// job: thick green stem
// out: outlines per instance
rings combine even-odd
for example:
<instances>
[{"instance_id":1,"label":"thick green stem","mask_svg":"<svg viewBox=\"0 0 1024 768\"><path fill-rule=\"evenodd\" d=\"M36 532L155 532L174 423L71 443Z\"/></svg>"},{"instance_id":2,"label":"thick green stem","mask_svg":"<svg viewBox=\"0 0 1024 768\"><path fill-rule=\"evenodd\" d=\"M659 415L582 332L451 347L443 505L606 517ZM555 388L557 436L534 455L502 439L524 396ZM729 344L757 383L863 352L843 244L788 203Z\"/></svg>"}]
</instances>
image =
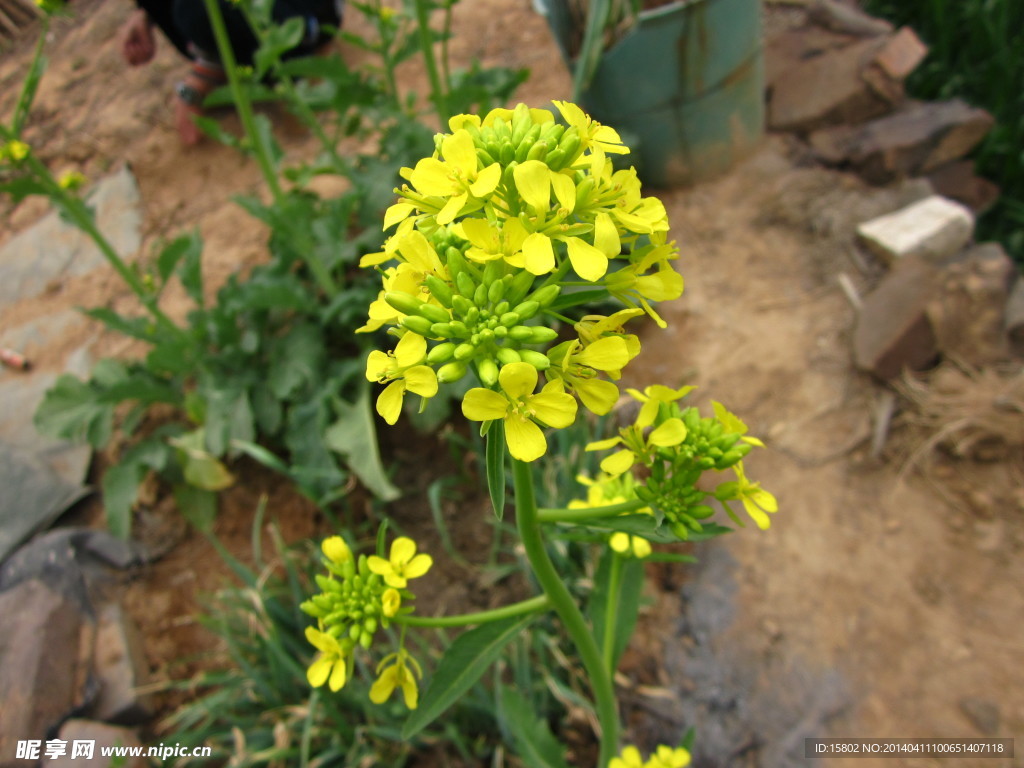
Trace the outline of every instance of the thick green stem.
<instances>
[{"instance_id":1,"label":"thick green stem","mask_svg":"<svg viewBox=\"0 0 1024 768\"><path fill-rule=\"evenodd\" d=\"M416 0L415 5L421 50L423 55L425 65L431 85L432 99L442 127L446 127L450 117L448 113L446 92L439 73L435 59L433 42L431 34L429 12L430 8L428 0Z\"/></svg>"},{"instance_id":2,"label":"thick green stem","mask_svg":"<svg viewBox=\"0 0 1024 768\"><path fill-rule=\"evenodd\" d=\"M537 511L538 520L543 523L564 522L578 522L582 520L607 518L638 510L648 506L648 503L638 499L607 506L583 508L544 508Z\"/></svg>"},{"instance_id":3,"label":"thick green stem","mask_svg":"<svg viewBox=\"0 0 1024 768\"><path fill-rule=\"evenodd\" d=\"M276 206L283 207L284 195L271 154L270 148L266 145L257 129L251 101L241 84L234 54L217 0L204 0L205 5L217 44L221 62L227 76L231 92L247 139L253 150ZM311 272L319 287L330 298L337 296L338 288L326 266L312 248L303 248Z\"/></svg>"},{"instance_id":4,"label":"thick green stem","mask_svg":"<svg viewBox=\"0 0 1024 768\"><path fill-rule=\"evenodd\" d=\"M550 599L576 648L590 681L601 729L599 766L607 766L617 750L619 727L618 712L612 680L593 635L576 603L566 587L547 553L541 533L530 464L513 459L516 521L525 552L539 584Z\"/></svg>"},{"instance_id":5,"label":"thick green stem","mask_svg":"<svg viewBox=\"0 0 1024 768\"><path fill-rule=\"evenodd\" d=\"M280 184L269 150L264 144L256 128L253 109L251 102L241 85L235 57L220 8L216 0L204 0L212 31L216 40L221 62L228 79L229 85L245 134L255 154L266 182L276 203L280 202L282 195Z\"/></svg>"},{"instance_id":6,"label":"thick green stem","mask_svg":"<svg viewBox=\"0 0 1024 768\"><path fill-rule=\"evenodd\" d=\"M615 643L618 607L622 578L622 557L616 552L612 551L611 571L609 575L607 601L604 619L605 623L602 639L602 652L606 669L613 678L615 671Z\"/></svg>"},{"instance_id":7,"label":"thick green stem","mask_svg":"<svg viewBox=\"0 0 1024 768\"><path fill-rule=\"evenodd\" d=\"M396 616L390 621L405 626L436 627L471 626L542 611L551 608L551 601L547 595L540 595L533 598L499 608L485 611L449 616L436 617L406 616Z\"/></svg>"}]
</instances>

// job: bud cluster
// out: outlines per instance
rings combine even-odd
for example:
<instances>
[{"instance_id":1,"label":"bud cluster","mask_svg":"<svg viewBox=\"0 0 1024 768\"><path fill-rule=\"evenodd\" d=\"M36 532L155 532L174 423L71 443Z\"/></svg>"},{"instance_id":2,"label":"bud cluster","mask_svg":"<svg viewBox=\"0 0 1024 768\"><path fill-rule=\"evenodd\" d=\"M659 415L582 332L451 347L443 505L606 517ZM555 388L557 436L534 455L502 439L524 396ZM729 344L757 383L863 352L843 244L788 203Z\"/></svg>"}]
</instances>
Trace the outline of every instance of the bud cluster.
<instances>
[{"instance_id":1,"label":"bud cluster","mask_svg":"<svg viewBox=\"0 0 1024 768\"><path fill-rule=\"evenodd\" d=\"M684 540L704 530L704 523L716 512L708 501L718 501L737 524L743 525L728 503L739 500L758 527L767 528L771 524L767 514L778 510L775 498L756 483L747 481L741 460L756 446L764 446L761 441L746 434L747 426L719 403L714 403L714 417L702 417L696 407L682 407L677 403L693 389L688 387L676 390L654 385L642 392L627 390L642 406L634 423L619 430L617 437L589 444L587 450L596 451L621 446L620 450L602 459L601 468L612 479L637 471L640 476L635 485L634 497L648 504L665 518L666 525L677 538ZM709 470L734 472L736 479L719 484L711 491L698 487L703 473Z\"/></svg>"},{"instance_id":2,"label":"bud cluster","mask_svg":"<svg viewBox=\"0 0 1024 768\"><path fill-rule=\"evenodd\" d=\"M505 417L508 447L515 457L528 461L543 454L547 445L536 429L571 425L576 409L556 394L577 398L593 413L606 414L620 395L613 380L639 350L639 342L622 328L628 319L645 312L664 325L648 303L679 297L683 280L671 265L679 251L667 241L668 221L663 204L654 197L642 198L635 169L615 170L606 155L628 153L614 130L593 121L574 104L555 102L565 123L556 122L553 113L521 104L514 109L496 109L484 117L459 114L448 123L452 132L435 136L436 153L401 171L407 183L396 191L400 199L385 214L385 229L397 227L381 253L367 255L360 264L380 270L383 290L371 305L364 332L385 328L400 340L392 351L370 353L366 378L387 386L377 400L377 411L390 423L397 421L406 391L429 399L444 385L472 373L484 389L502 393L509 405L476 394L463 409L466 417L485 422ZM610 317L592 315L574 325L578 337L555 345L568 307L611 298L626 307ZM543 374L543 391L533 397L539 378ZM536 407L555 406L544 416Z\"/></svg>"}]
</instances>

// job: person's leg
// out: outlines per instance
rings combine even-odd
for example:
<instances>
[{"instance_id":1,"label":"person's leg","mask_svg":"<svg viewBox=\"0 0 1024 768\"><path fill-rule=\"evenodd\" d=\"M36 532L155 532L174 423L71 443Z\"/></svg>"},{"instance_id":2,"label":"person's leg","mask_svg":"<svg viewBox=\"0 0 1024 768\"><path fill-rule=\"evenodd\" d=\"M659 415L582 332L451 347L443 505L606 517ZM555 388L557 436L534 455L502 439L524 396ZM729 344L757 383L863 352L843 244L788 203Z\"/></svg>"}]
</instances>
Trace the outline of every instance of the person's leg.
<instances>
[{"instance_id":1,"label":"person's leg","mask_svg":"<svg viewBox=\"0 0 1024 768\"><path fill-rule=\"evenodd\" d=\"M203 0L175 0L173 13L175 24L190 44L189 49L193 59L197 56L208 61L219 61L218 48ZM237 62L243 65L251 65L258 43L242 12L226 0L217 0L222 14L230 43Z\"/></svg>"},{"instance_id":2,"label":"person's leg","mask_svg":"<svg viewBox=\"0 0 1024 768\"><path fill-rule=\"evenodd\" d=\"M174 8L173 4L164 0L137 0L138 7L145 11L150 21L157 26L178 51L185 57L189 57L188 48L188 41L176 24L174 17Z\"/></svg>"}]
</instances>

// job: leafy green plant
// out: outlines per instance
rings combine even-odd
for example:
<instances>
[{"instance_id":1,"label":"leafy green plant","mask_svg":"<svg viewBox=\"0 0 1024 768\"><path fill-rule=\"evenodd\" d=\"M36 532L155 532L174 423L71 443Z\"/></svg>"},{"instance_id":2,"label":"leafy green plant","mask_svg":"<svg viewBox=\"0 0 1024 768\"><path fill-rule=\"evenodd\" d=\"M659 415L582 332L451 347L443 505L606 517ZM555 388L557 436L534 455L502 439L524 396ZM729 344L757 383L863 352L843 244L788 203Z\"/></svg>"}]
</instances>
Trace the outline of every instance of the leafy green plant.
<instances>
[{"instance_id":1,"label":"leafy green plant","mask_svg":"<svg viewBox=\"0 0 1024 768\"><path fill-rule=\"evenodd\" d=\"M101 480L110 529L126 537L140 484L148 472L157 472L171 488L185 514L196 524L208 528L217 509L215 494L234 480L223 462L244 453L289 477L316 503L327 506L337 499L352 472L378 498L389 501L398 495L380 461L362 358L372 339L353 333L364 320L362 308L377 295L372 276L356 268L362 256L381 247L380 212L389 204L399 168L432 147L431 132L415 119L412 94L407 100L395 91L394 66L416 51L433 58L435 40L447 37L388 21L379 3L357 6L380 20L381 42L363 46L381 53L384 76L349 69L339 57L284 58L301 33L297 19L271 25L268 2L241 3L261 41L252 72L235 66L217 5L211 3L210 16L229 78L228 93L240 114L245 135L234 138L208 118L201 125L217 138L254 156L271 194L267 204L255 196L238 199L242 207L269 227L268 261L253 267L245 280L233 275L209 303L203 279L201 239L195 234L178 237L162 248L147 268L127 264L98 230L88 205L76 191L85 181L55 179L20 138L44 67L40 41L10 125L0 127L2 173L0 187L18 200L29 194L47 195L70 221L90 235L139 300L146 314L122 314L105 307L86 311L114 331L142 341L149 347L142 361L101 361L89 381L62 376L37 412L36 423L42 432L104 448L118 428L127 447ZM281 98L319 140L322 152L312 160L287 165L268 118L252 109L255 98ZM470 89L444 87L455 101L501 99L523 76L478 79ZM183 326L171 321L159 307L161 292L176 278L194 305ZM327 200L309 191L309 181L322 174L337 174L348 180L348 192ZM338 151L339 141L353 136L376 141L375 151L349 155ZM173 413L157 431L149 432L144 418L154 406L169 407ZM414 6L425 13L434 6L422 0Z\"/></svg>"}]
</instances>

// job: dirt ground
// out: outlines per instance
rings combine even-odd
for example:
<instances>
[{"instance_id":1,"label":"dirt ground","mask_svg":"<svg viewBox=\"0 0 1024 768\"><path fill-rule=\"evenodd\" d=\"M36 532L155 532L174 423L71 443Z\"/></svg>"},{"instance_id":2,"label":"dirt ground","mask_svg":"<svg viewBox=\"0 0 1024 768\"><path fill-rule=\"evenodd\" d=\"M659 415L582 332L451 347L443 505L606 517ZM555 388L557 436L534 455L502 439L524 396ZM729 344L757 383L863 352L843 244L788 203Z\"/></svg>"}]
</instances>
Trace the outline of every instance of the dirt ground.
<instances>
[{"instance_id":1,"label":"dirt ground","mask_svg":"<svg viewBox=\"0 0 1024 768\"><path fill-rule=\"evenodd\" d=\"M770 137L759 152L722 180L664 193L687 287L683 299L663 309L670 328L644 333L644 354L628 372L632 385L698 383L698 401L721 400L769 444L748 462L750 474L778 497L781 509L767 533L751 528L696 551L702 563L682 574L652 568L651 601L620 677L631 733L646 747L698 725L697 765L802 765L803 737L1024 737L1024 491L1024 458L1019 451L985 463L936 456L921 472L906 468L906 458L927 437L904 426L898 413L883 451L871 451L872 419L887 390L853 370L848 345L856 315L836 280L844 273L865 293L878 273L852 245L857 216L894 208L913 188L878 193L849 177L809 167L786 137ZM59 23L48 45L49 67L27 137L52 169L79 169L92 178L127 162L140 184L144 208L144 255L158 239L197 227L205 237L204 271L212 291L226 276L261 258L266 233L231 201L231 195L260 190L256 166L211 141L185 150L173 129L170 89L184 67L168 44L150 66L131 70L121 63L115 33L132 6L125 0L83 0L73 21ZM125 601L141 623L154 677L166 679L176 658L214 648L194 619L195 593L215 589L225 578L204 541L180 529L160 533L178 545L129 586ZM533 75L516 96L534 105L569 96L569 80L544 23L526 0L464 0L457 8L453 60L529 67ZM217 532L239 549L248 541L251 516L263 492L287 539L298 540L324 530L321 515L267 478L252 472L253 482L228 492ZM113 274L101 269L6 310L0 322L14 324L76 306L132 307L132 298ZM96 355L132 354L132 344L83 322L63 346L31 351L37 367L58 368L68 348L97 335ZM28 57L30 32L0 58L0 101L6 114ZM907 758L850 762L850 766L1022 766L1020 757L995 760ZM30 200L9 214L0 241L31 224L45 208ZM486 601L480 586L466 583L439 601L453 605ZM313 143L278 115L287 151L301 155ZM180 316L187 304L170 294L166 309ZM406 87L418 87L420 72L403 72ZM223 126L237 130L235 115L222 114ZM814 760L807 764L843 766L847 761Z\"/></svg>"}]
</instances>

